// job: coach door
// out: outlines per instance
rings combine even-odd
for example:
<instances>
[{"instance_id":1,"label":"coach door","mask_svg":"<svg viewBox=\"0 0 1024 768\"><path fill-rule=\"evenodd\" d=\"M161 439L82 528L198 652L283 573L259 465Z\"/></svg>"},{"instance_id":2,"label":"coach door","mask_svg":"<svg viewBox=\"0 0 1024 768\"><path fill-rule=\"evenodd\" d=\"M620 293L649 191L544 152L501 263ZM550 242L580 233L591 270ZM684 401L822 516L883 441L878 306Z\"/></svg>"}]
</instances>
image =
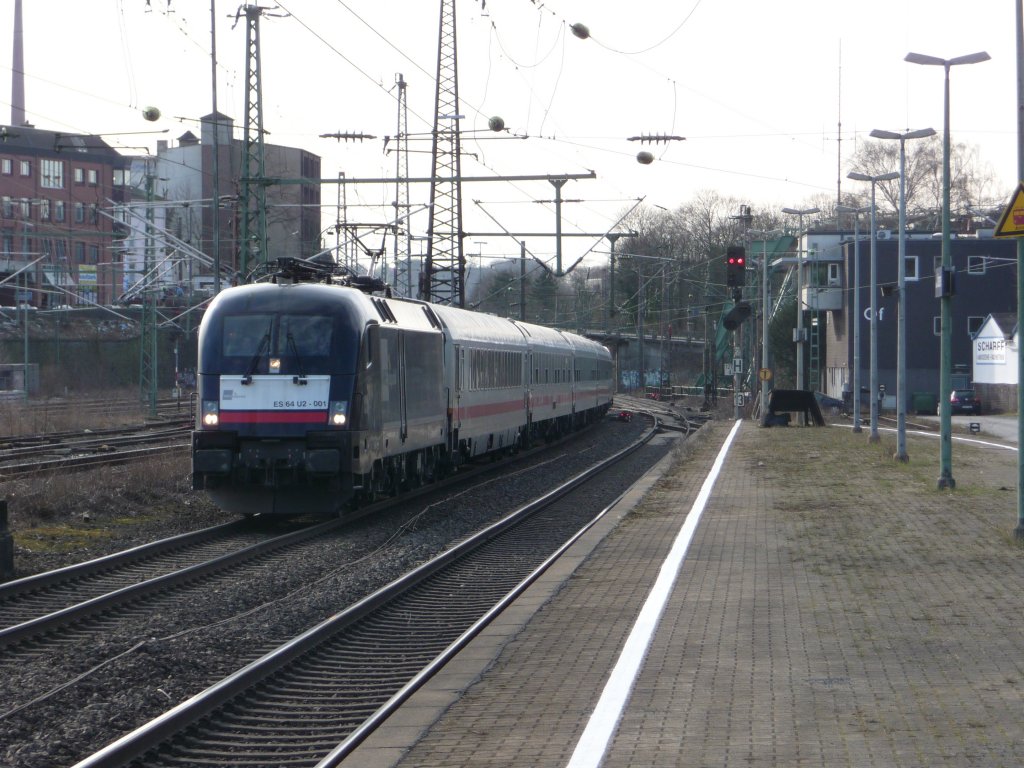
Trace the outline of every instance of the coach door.
<instances>
[{"instance_id":1,"label":"coach door","mask_svg":"<svg viewBox=\"0 0 1024 768\"><path fill-rule=\"evenodd\" d=\"M452 399L451 417L452 421L451 428L458 430L461 426L461 399L466 388L467 384L468 374L465 357L465 351L464 347L460 345L456 345L454 349L455 370L453 379L454 385L454 391Z\"/></svg>"},{"instance_id":2,"label":"coach door","mask_svg":"<svg viewBox=\"0 0 1024 768\"><path fill-rule=\"evenodd\" d=\"M403 332L399 332L399 352L401 363L399 377L400 401L400 437L403 443L408 438L408 414L407 391L406 334Z\"/></svg>"}]
</instances>

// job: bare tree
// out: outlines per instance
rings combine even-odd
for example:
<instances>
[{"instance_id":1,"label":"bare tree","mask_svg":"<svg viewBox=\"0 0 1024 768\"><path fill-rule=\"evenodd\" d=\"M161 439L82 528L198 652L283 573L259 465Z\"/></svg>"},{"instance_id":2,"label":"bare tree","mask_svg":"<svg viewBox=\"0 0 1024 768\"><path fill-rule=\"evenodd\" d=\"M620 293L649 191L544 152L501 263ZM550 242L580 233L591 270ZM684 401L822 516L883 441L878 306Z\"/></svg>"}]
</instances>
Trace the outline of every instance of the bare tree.
<instances>
[{"instance_id":1,"label":"bare tree","mask_svg":"<svg viewBox=\"0 0 1024 768\"><path fill-rule=\"evenodd\" d=\"M922 228L940 228L943 199L942 136L937 135L905 142L905 190L908 224ZM990 167L982 163L976 146L956 142L950 148L950 198L953 215L966 214L972 207L989 207L1005 197L1005 193L996 189L995 177ZM868 140L861 143L848 164L849 169L875 176L899 170L899 142L888 140ZM888 209L894 216L899 204L899 180L893 180L876 184L876 202L882 210ZM853 193L853 203L863 205L869 201L870 191L866 188Z\"/></svg>"}]
</instances>

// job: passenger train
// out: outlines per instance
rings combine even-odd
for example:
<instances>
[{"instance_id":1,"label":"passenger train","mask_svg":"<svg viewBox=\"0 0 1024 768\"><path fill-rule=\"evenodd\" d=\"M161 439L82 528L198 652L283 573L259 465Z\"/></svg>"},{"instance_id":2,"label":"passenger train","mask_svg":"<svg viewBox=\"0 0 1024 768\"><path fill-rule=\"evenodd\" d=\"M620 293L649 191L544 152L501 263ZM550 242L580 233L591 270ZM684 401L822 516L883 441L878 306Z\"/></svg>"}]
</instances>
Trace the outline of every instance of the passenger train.
<instances>
[{"instance_id":1,"label":"passenger train","mask_svg":"<svg viewBox=\"0 0 1024 768\"><path fill-rule=\"evenodd\" d=\"M391 298L323 278L309 261L283 259L274 281L224 289L210 304L200 325L197 387L200 405L192 438L192 488L207 491L220 508L236 514L335 515L352 506L435 480L475 457L512 451L586 425L605 415L612 402L613 378L611 355L603 345L578 335L505 318L414 300Z\"/></svg>"}]
</instances>

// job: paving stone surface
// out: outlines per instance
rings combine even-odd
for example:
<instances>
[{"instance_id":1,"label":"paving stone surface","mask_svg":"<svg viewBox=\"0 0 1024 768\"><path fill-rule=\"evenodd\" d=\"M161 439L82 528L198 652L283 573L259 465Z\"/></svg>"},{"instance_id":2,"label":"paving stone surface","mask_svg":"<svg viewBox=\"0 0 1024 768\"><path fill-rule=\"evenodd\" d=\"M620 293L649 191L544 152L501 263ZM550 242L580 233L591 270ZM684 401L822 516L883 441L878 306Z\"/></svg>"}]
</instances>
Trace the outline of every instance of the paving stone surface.
<instances>
[{"instance_id":1,"label":"paving stone surface","mask_svg":"<svg viewBox=\"0 0 1024 768\"><path fill-rule=\"evenodd\" d=\"M1021 766L1024 758L1024 549L1015 541L1017 452L975 443L953 445L955 491L937 490L939 441L915 434L908 438L909 464L894 463L895 438L887 433L879 444L840 426L762 429L749 420L740 426L602 766ZM638 611L732 424L714 422L615 525L517 625L511 615L505 640L481 640L494 654L437 682L449 695L424 691L436 714L407 714L408 726L370 742L345 765L456 766L566 766Z\"/></svg>"}]
</instances>

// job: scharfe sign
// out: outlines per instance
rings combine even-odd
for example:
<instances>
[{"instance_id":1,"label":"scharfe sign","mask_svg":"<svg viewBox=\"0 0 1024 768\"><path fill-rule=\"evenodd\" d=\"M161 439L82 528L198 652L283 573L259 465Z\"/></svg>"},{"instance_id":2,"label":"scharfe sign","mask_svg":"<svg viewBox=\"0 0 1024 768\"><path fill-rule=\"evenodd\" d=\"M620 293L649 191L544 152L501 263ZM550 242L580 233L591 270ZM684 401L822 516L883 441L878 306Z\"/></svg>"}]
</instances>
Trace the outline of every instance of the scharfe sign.
<instances>
[{"instance_id":1,"label":"scharfe sign","mask_svg":"<svg viewBox=\"0 0 1024 768\"><path fill-rule=\"evenodd\" d=\"M1002 338L976 339L976 345L975 360L977 364L1005 364L1006 360L1006 340Z\"/></svg>"}]
</instances>

